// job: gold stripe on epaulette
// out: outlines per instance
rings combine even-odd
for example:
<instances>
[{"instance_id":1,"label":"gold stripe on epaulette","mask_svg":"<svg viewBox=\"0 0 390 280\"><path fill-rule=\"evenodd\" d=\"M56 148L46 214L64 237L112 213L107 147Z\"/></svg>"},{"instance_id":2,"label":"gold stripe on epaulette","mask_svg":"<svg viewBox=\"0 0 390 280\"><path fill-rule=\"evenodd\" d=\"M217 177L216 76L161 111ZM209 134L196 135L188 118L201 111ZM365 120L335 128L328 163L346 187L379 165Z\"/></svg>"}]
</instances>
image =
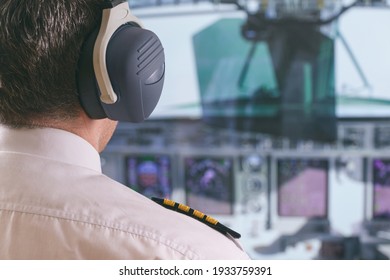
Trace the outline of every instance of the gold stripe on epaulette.
<instances>
[{"instance_id":1,"label":"gold stripe on epaulette","mask_svg":"<svg viewBox=\"0 0 390 280\"><path fill-rule=\"evenodd\" d=\"M173 207L175 206L175 202L171 200L167 199L164 199L163 203L166 205Z\"/></svg>"},{"instance_id":2,"label":"gold stripe on epaulette","mask_svg":"<svg viewBox=\"0 0 390 280\"><path fill-rule=\"evenodd\" d=\"M206 219L206 221L214 225L215 225L219 222L217 220L210 216L207 216Z\"/></svg>"},{"instance_id":3,"label":"gold stripe on epaulette","mask_svg":"<svg viewBox=\"0 0 390 280\"><path fill-rule=\"evenodd\" d=\"M188 213L190 209L190 207L186 205L180 204L178 205L178 209L179 209L183 211Z\"/></svg>"},{"instance_id":4,"label":"gold stripe on epaulette","mask_svg":"<svg viewBox=\"0 0 390 280\"><path fill-rule=\"evenodd\" d=\"M152 197L151 199L157 203L169 209L192 217L197 219L202 222L216 230L226 235L228 234L234 238L240 238L241 236L240 234L234 231L220 223L215 219L197 210L195 210L186 205L180 204L173 201L169 199L164 199Z\"/></svg>"},{"instance_id":5,"label":"gold stripe on epaulette","mask_svg":"<svg viewBox=\"0 0 390 280\"><path fill-rule=\"evenodd\" d=\"M195 210L192 212L194 213L192 214L200 219L202 219L205 215L205 214L197 210Z\"/></svg>"}]
</instances>

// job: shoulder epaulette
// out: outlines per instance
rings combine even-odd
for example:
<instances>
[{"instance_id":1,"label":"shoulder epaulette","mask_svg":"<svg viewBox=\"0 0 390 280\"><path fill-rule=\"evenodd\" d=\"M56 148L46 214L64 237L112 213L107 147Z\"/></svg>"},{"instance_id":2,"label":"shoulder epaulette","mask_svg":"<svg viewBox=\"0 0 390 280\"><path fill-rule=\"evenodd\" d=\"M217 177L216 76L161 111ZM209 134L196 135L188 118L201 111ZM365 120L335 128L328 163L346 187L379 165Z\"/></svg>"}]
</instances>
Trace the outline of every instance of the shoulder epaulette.
<instances>
[{"instance_id":1,"label":"shoulder epaulette","mask_svg":"<svg viewBox=\"0 0 390 280\"><path fill-rule=\"evenodd\" d=\"M168 199L164 199L152 197L151 199L155 202L169 209L182 213L198 220L202 222L216 230L224 234L228 234L237 239L241 237L240 234L225 226L212 217L205 214L197 210L193 209L186 205L178 203Z\"/></svg>"}]
</instances>

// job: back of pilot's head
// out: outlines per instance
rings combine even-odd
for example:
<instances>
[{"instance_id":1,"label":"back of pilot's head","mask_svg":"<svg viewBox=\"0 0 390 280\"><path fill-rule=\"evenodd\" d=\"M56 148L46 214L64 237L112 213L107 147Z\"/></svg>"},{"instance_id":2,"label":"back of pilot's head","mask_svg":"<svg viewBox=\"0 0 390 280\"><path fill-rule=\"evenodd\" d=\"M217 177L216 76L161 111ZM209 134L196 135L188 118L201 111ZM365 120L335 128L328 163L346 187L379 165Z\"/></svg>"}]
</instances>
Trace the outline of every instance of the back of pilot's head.
<instances>
[{"instance_id":1,"label":"back of pilot's head","mask_svg":"<svg viewBox=\"0 0 390 280\"><path fill-rule=\"evenodd\" d=\"M0 0L0 122L13 127L33 126L44 121L47 117L52 121L65 121L77 117L81 109L77 88L76 75L79 53L86 36L96 27L100 20L103 0L41 0L37 1L25 0Z\"/></svg>"}]
</instances>

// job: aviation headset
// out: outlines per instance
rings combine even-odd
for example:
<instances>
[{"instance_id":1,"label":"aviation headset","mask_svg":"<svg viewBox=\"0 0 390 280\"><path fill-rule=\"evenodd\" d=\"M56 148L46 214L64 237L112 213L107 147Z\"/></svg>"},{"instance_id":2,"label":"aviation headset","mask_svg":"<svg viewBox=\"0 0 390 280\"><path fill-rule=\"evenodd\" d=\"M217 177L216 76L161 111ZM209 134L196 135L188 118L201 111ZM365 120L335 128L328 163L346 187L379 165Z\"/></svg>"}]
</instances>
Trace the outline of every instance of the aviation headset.
<instances>
[{"instance_id":1,"label":"aviation headset","mask_svg":"<svg viewBox=\"0 0 390 280\"><path fill-rule=\"evenodd\" d=\"M148 118L156 106L160 97L164 81L165 67L164 50L158 37L152 32L142 28L142 23L131 13L127 1L123 0L104 1L102 20L100 27L90 34L82 47L77 75L78 88L80 96L80 102L87 114L93 119L107 118L120 121L141 122Z\"/></svg>"}]
</instances>

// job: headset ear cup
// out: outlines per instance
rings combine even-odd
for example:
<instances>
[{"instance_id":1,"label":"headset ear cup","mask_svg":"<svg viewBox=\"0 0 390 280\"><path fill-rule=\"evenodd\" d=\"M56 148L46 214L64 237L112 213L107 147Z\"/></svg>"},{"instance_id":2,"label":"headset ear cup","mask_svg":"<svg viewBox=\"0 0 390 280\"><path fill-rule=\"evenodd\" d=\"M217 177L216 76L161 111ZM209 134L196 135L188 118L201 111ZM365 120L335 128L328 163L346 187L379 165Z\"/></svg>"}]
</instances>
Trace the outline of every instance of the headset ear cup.
<instances>
[{"instance_id":1,"label":"headset ear cup","mask_svg":"<svg viewBox=\"0 0 390 280\"><path fill-rule=\"evenodd\" d=\"M126 24L121 26L114 34L109 42L106 55L107 61L107 69L114 91L118 96L118 101L113 104L101 104L108 117L115 120L135 122L141 122L148 118L158 103L163 87L165 71L165 60L163 48L159 39L153 32L130 24Z\"/></svg>"},{"instance_id":2,"label":"headset ear cup","mask_svg":"<svg viewBox=\"0 0 390 280\"><path fill-rule=\"evenodd\" d=\"M94 119L98 119L107 118L107 115L101 105L100 98L100 92L95 76L93 65L93 54L94 46L99 30L97 29L89 35L83 45L81 51L78 64L78 70L76 74L78 90L80 102L85 111L90 118Z\"/></svg>"},{"instance_id":3,"label":"headset ear cup","mask_svg":"<svg viewBox=\"0 0 390 280\"><path fill-rule=\"evenodd\" d=\"M141 122L148 118L156 106L160 98L163 86L165 73L165 58L163 48L159 39L154 33L150 31L131 24L124 24L113 35L109 41L106 53L107 70L113 88L119 99L113 104L106 104L100 100L100 91L97 84L93 66L93 51L98 32L98 30L92 33L87 39L82 49L79 61L79 70L77 74L79 94L81 103L88 116L94 119L108 118L120 121L137 122Z\"/></svg>"}]
</instances>

